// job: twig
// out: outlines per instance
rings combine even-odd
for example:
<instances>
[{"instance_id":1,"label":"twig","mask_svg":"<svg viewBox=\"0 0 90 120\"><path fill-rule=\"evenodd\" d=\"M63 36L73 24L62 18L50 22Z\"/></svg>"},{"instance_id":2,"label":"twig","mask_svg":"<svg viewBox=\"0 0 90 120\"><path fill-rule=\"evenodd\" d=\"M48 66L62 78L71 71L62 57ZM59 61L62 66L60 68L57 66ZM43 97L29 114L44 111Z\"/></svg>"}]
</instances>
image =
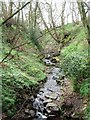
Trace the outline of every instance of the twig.
<instances>
[{"instance_id":1,"label":"twig","mask_svg":"<svg viewBox=\"0 0 90 120\"><path fill-rule=\"evenodd\" d=\"M18 110L17 112L11 119L11 120L15 117L20 113L24 106L27 101L27 98L23 103L20 109L19 108L19 112Z\"/></svg>"}]
</instances>

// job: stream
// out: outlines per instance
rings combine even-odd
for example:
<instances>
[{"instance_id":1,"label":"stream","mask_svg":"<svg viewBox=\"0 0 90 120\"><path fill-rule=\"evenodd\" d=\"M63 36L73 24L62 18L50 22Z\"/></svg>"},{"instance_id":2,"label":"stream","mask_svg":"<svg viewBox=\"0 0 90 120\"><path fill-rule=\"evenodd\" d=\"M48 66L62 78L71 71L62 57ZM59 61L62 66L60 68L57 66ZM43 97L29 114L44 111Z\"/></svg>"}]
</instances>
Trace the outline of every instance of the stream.
<instances>
[{"instance_id":1,"label":"stream","mask_svg":"<svg viewBox=\"0 0 90 120\"><path fill-rule=\"evenodd\" d=\"M19 119L10 119L13 120L21 120L23 118L22 120L83 120L83 119L80 118L80 119L77 117L78 118L73 118L72 115L74 111L72 111L73 109L72 110L72 105L64 105L62 109L61 103L63 96L63 92L62 87L64 83L64 85L66 84L67 86L67 82L68 82L62 69L58 67L57 67L56 63L52 63L52 62L46 59L47 60L44 60L47 69L46 70L47 75L47 79L45 83L41 85L38 92L38 94L36 90L35 95L33 93L32 95L26 104L25 106L24 104L24 108L21 115L23 116L21 118ZM65 113L70 113L66 115ZM70 116L67 116L68 115Z\"/></svg>"},{"instance_id":2,"label":"stream","mask_svg":"<svg viewBox=\"0 0 90 120\"><path fill-rule=\"evenodd\" d=\"M47 120L49 119L54 120L59 120L60 112L59 104L60 100L61 93L60 89L60 85L57 84L57 79L59 79L60 75L64 75L61 69L55 66L52 66L50 69L50 71L48 75L46 83L45 82L42 88L40 88L40 89L36 97L36 98L33 99L33 107L35 110L36 111L34 116L33 120L44 120L42 119ZM49 62L47 64L51 63L49 64L53 65L54 65L54 64L48 61L45 62Z\"/></svg>"}]
</instances>

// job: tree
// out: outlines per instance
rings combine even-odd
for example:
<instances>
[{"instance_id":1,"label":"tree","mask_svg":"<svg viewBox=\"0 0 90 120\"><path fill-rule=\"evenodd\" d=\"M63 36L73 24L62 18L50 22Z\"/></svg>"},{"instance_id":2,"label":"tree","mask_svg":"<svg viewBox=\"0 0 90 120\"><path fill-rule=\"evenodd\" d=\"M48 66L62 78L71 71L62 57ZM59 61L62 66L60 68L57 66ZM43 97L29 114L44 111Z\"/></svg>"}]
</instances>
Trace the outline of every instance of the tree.
<instances>
[{"instance_id":1,"label":"tree","mask_svg":"<svg viewBox=\"0 0 90 120\"><path fill-rule=\"evenodd\" d=\"M56 36L56 38L58 42L60 38L57 32L57 30L54 20L53 15L52 2L51 3L51 4L48 3L50 15L49 15L51 20L52 26L51 24L53 31L54 29L55 38Z\"/></svg>"},{"instance_id":2,"label":"tree","mask_svg":"<svg viewBox=\"0 0 90 120\"><path fill-rule=\"evenodd\" d=\"M63 28L65 20L65 19L64 15L66 3L66 1L64 0L64 1L62 5L61 18L61 24L63 31L64 34L64 26Z\"/></svg>"},{"instance_id":3,"label":"tree","mask_svg":"<svg viewBox=\"0 0 90 120\"><path fill-rule=\"evenodd\" d=\"M45 21L43 16L42 13L40 6L38 4L39 13L40 11L41 18L44 24L44 25L48 31L48 32L55 41L59 43L61 41L58 41L56 37L52 34L46 22Z\"/></svg>"},{"instance_id":4,"label":"tree","mask_svg":"<svg viewBox=\"0 0 90 120\"><path fill-rule=\"evenodd\" d=\"M74 2L71 2L70 6L72 18L73 25L75 23L74 16Z\"/></svg>"},{"instance_id":5,"label":"tree","mask_svg":"<svg viewBox=\"0 0 90 120\"><path fill-rule=\"evenodd\" d=\"M18 12L17 23L21 22L20 21L20 11ZM20 2L18 2L18 9L19 9L21 5L20 6Z\"/></svg>"},{"instance_id":6,"label":"tree","mask_svg":"<svg viewBox=\"0 0 90 120\"><path fill-rule=\"evenodd\" d=\"M4 20L1 25L3 25L7 22L14 16L19 12L25 7L29 4L31 3L29 2L27 2L27 3L23 5L23 6L10 16L6 19L5 18L5 22Z\"/></svg>"},{"instance_id":7,"label":"tree","mask_svg":"<svg viewBox=\"0 0 90 120\"><path fill-rule=\"evenodd\" d=\"M10 0L8 8L9 12L9 16L11 16L13 13L13 2L14 1Z\"/></svg>"},{"instance_id":8,"label":"tree","mask_svg":"<svg viewBox=\"0 0 90 120\"><path fill-rule=\"evenodd\" d=\"M24 13L22 8L22 26L24 22ZM26 3L22 2L22 6L24 6L24 4Z\"/></svg>"},{"instance_id":9,"label":"tree","mask_svg":"<svg viewBox=\"0 0 90 120\"><path fill-rule=\"evenodd\" d=\"M79 10L81 17L81 18L83 25L86 30L87 34L87 39L89 46L90 44L90 29L89 18L88 20L87 18L84 6L86 4L83 2L78 2L77 1ZM89 14L88 18L90 17L89 13L90 14L88 11L88 16ZM90 11L90 10L89 9L89 11Z\"/></svg>"},{"instance_id":10,"label":"tree","mask_svg":"<svg viewBox=\"0 0 90 120\"><path fill-rule=\"evenodd\" d=\"M87 35L88 49L88 59L87 62L88 60L87 68L87 72L89 77L90 75L89 71L90 73L90 21L89 23L90 19L90 1L88 4L82 1L83 2L77 2L78 4L78 6L81 17L82 22L85 29L86 35ZM88 17L87 19L85 8L85 4L88 8ZM90 97L89 98L90 100Z\"/></svg>"}]
</instances>

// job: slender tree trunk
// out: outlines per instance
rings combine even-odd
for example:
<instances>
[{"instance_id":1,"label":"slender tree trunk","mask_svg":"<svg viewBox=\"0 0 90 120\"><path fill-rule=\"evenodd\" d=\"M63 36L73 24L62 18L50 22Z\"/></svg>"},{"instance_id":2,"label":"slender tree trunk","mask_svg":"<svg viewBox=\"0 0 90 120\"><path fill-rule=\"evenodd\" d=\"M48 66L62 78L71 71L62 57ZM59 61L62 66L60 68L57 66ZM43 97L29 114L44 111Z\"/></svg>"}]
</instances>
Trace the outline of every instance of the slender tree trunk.
<instances>
[{"instance_id":1,"label":"slender tree trunk","mask_svg":"<svg viewBox=\"0 0 90 120\"><path fill-rule=\"evenodd\" d=\"M22 26L24 23L24 17L23 8L22 11ZM24 4L24 2L22 2L22 7Z\"/></svg>"},{"instance_id":2,"label":"slender tree trunk","mask_svg":"<svg viewBox=\"0 0 90 120\"><path fill-rule=\"evenodd\" d=\"M64 18L65 20L64 15L66 3L66 1L64 1L62 6L61 17L61 24L63 32L64 34L64 23L65 21Z\"/></svg>"},{"instance_id":3,"label":"slender tree trunk","mask_svg":"<svg viewBox=\"0 0 90 120\"><path fill-rule=\"evenodd\" d=\"M50 14L51 20L53 27L53 31L54 29L55 36L57 40L59 39L59 35L57 34L56 27L53 17L52 6L51 5L53 4L49 5L50 7Z\"/></svg>"},{"instance_id":4,"label":"slender tree trunk","mask_svg":"<svg viewBox=\"0 0 90 120\"><path fill-rule=\"evenodd\" d=\"M20 21L20 11L18 12L17 23L21 22ZM20 7L20 1L18 4L18 10Z\"/></svg>"},{"instance_id":5,"label":"slender tree trunk","mask_svg":"<svg viewBox=\"0 0 90 120\"><path fill-rule=\"evenodd\" d=\"M29 8L29 19L28 17L29 21L29 25L31 22L31 15L32 7L32 3L31 1Z\"/></svg>"},{"instance_id":6,"label":"slender tree trunk","mask_svg":"<svg viewBox=\"0 0 90 120\"><path fill-rule=\"evenodd\" d=\"M9 15L10 17L13 13L13 4L12 0L10 0L9 7L8 6L9 11Z\"/></svg>"},{"instance_id":7,"label":"slender tree trunk","mask_svg":"<svg viewBox=\"0 0 90 120\"><path fill-rule=\"evenodd\" d=\"M34 15L34 29L36 27L37 17L37 12L38 2L36 2L35 10Z\"/></svg>"},{"instance_id":8,"label":"slender tree trunk","mask_svg":"<svg viewBox=\"0 0 90 120\"><path fill-rule=\"evenodd\" d=\"M74 2L71 3L71 9L72 19L73 25L75 23L74 18Z\"/></svg>"},{"instance_id":9,"label":"slender tree trunk","mask_svg":"<svg viewBox=\"0 0 90 120\"><path fill-rule=\"evenodd\" d=\"M2 2L2 17L5 19L9 18L8 17L7 7L5 2Z\"/></svg>"}]
</instances>

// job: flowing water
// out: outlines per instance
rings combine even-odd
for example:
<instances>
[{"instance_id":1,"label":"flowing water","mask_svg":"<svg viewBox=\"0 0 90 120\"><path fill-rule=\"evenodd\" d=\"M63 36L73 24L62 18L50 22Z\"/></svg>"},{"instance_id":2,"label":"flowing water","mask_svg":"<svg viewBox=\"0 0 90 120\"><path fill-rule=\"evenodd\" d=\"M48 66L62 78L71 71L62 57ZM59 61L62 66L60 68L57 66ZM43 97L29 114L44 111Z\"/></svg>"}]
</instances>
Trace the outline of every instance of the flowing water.
<instances>
[{"instance_id":1,"label":"flowing water","mask_svg":"<svg viewBox=\"0 0 90 120\"><path fill-rule=\"evenodd\" d=\"M54 66L54 67L51 68L50 74L49 74L46 82L43 86L39 91L39 93L38 93L36 98L34 100L33 104L33 108L37 109L36 110L36 114L34 120L44 120L42 119L47 120L49 118L51 117L49 116L54 116L55 118L55 114L50 112L55 111L57 111L58 113L59 109L59 108L55 102L60 100L60 87L57 83L56 81L59 77L59 74L61 70L59 69L61 68L58 68Z\"/></svg>"}]
</instances>

